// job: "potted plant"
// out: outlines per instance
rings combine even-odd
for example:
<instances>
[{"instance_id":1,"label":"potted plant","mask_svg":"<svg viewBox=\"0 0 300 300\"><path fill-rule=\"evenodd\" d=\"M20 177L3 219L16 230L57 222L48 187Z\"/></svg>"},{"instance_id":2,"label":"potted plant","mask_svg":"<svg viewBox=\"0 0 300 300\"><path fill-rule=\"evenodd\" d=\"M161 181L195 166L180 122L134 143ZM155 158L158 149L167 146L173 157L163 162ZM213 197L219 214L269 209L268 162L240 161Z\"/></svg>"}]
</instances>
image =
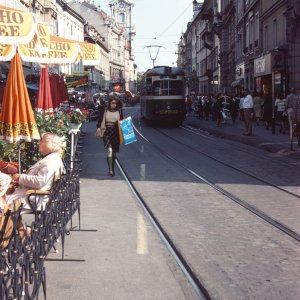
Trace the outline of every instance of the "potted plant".
<instances>
[{"instance_id":1,"label":"potted plant","mask_svg":"<svg viewBox=\"0 0 300 300\"><path fill-rule=\"evenodd\" d=\"M69 125L70 129L79 129L82 123L84 123L87 119L87 118L86 114L82 112L79 108L75 108L77 109L70 109L66 111L66 115L69 122Z\"/></svg>"}]
</instances>

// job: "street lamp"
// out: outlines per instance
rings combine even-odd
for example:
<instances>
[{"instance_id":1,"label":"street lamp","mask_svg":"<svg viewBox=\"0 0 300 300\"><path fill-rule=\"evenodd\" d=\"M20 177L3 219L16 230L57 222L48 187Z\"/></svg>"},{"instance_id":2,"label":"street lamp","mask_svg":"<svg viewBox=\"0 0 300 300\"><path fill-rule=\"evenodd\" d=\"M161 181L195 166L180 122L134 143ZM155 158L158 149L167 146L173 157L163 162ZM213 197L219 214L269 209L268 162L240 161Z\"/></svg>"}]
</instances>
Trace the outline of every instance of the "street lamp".
<instances>
[{"instance_id":1,"label":"street lamp","mask_svg":"<svg viewBox=\"0 0 300 300\"><path fill-rule=\"evenodd\" d=\"M150 45L143 48L147 48L149 52L149 54L153 64L153 69L155 66L155 62L158 56L160 49L161 48L164 46L156 45ZM156 54L152 55L151 50L152 48L156 48L157 52L156 50Z\"/></svg>"}]
</instances>

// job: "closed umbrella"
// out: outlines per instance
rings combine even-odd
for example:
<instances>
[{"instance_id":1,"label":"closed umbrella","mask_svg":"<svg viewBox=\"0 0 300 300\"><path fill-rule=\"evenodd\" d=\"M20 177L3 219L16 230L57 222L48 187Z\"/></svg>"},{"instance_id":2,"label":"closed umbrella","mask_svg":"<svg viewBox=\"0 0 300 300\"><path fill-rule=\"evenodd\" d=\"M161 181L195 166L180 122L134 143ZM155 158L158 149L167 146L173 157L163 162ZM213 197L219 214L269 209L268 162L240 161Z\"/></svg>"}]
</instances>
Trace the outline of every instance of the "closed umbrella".
<instances>
[{"instance_id":1,"label":"closed umbrella","mask_svg":"<svg viewBox=\"0 0 300 300\"><path fill-rule=\"evenodd\" d=\"M25 82L21 61L18 53L16 53L15 57L12 59L7 78L6 86L3 97L2 108L0 116L0 139L12 143L22 141L30 142L34 139L40 139L40 136L34 116ZM19 153L19 166L21 165L20 160L20 150Z\"/></svg>"},{"instance_id":2,"label":"closed umbrella","mask_svg":"<svg viewBox=\"0 0 300 300\"><path fill-rule=\"evenodd\" d=\"M60 78L60 89L62 97L62 102L67 101L69 101L69 97L67 87L65 82L64 79L63 75L61 75Z\"/></svg>"},{"instance_id":3,"label":"closed umbrella","mask_svg":"<svg viewBox=\"0 0 300 300\"><path fill-rule=\"evenodd\" d=\"M56 78L56 74L51 74L50 77L50 81L51 93L52 97L53 107L55 111L57 110L59 106L58 101L58 90Z\"/></svg>"},{"instance_id":4,"label":"closed umbrella","mask_svg":"<svg viewBox=\"0 0 300 300\"><path fill-rule=\"evenodd\" d=\"M52 99L50 82L49 78L48 67L45 67L41 69L39 86L38 97L36 105L36 110L39 112L47 114L53 114L54 110L54 107Z\"/></svg>"},{"instance_id":5,"label":"closed umbrella","mask_svg":"<svg viewBox=\"0 0 300 300\"><path fill-rule=\"evenodd\" d=\"M62 96L63 98L62 94L60 82L60 76L57 74L55 74L55 79L56 93L57 95L56 104L59 109L61 102L62 104Z\"/></svg>"}]
</instances>

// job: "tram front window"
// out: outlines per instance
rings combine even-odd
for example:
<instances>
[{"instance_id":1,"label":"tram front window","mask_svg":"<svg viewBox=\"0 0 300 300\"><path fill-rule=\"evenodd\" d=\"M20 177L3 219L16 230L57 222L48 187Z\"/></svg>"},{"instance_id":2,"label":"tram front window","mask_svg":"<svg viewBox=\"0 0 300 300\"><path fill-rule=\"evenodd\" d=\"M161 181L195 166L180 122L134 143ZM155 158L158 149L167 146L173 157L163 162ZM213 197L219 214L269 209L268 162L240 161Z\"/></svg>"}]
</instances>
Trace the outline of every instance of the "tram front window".
<instances>
[{"instance_id":1,"label":"tram front window","mask_svg":"<svg viewBox=\"0 0 300 300\"><path fill-rule=\"evenodd\" d=\"M183 82L180 80L157 80L159 81L154 81L152 86L153 94L153 95L158 96L180 95L184 94L183 93Z\"/></svg>"},{"instance_id":2,"label":"tram front window","mask_svg":"<svg viewBox=\"0 0 300 300\"><path fill-rule=\"evenodd\" d=\"M182 95L183 93L183 82L180 80L170 80L169 83L169 95Z\"/></svg>"}]
</instances>

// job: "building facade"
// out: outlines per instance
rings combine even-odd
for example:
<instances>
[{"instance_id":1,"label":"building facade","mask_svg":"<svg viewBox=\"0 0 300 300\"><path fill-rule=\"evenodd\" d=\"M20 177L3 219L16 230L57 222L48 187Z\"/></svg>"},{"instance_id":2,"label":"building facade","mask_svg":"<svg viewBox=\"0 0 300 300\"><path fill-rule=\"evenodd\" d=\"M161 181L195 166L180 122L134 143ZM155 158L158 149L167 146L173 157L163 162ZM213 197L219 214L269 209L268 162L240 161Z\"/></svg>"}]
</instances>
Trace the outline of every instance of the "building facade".
<instances>
[{"instance_id":1,"label":"building facade","mask_svg":"<svg viewBox=\"0 0 300 300\"><path fill-rule=\"evenodd\" d=\"M205 95L220 92L231 94L239 94L242 89L247 88L251 91L255 91L262 94L270 94L274 98L279 93L287 94L290 87L300 87L300 0L272 0L268 1L258 0L204 0L201 4L201 9L196 13L182 36L178 45L178 65L184 67L187 75L187 87L190 92L198 82L198 93ZM194 7L199 3L193 0Z\"/></svg>"}]
</instances>

